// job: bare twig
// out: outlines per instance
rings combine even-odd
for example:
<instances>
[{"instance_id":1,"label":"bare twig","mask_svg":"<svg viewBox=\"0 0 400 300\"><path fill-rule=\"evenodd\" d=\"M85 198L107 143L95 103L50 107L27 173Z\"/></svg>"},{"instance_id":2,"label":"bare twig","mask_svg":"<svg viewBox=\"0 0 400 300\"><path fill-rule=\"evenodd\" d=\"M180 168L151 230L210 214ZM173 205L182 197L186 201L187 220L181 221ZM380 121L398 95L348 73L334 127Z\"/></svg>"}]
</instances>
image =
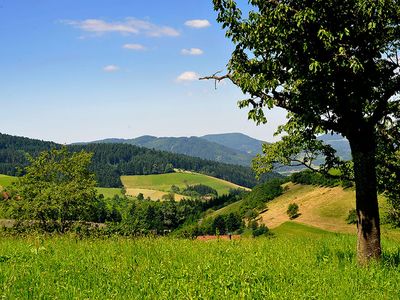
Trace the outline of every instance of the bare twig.
<instances>
[{"instance_id":1,"label":"bare twig","mask_svg":"<svg viewBox=\"0 0 400 300\"><path fill-rule=\"evenodd\" d=\"M215 80L215 89L217 89L217 82L219 82L225 79L229 79L233 82L231 75L232 74L228 74L221 76L216 76L223 71L218 71L213 74L214 75L208 76L207 76L199 78L199 80Z\"/></svg>"}]
</instances>

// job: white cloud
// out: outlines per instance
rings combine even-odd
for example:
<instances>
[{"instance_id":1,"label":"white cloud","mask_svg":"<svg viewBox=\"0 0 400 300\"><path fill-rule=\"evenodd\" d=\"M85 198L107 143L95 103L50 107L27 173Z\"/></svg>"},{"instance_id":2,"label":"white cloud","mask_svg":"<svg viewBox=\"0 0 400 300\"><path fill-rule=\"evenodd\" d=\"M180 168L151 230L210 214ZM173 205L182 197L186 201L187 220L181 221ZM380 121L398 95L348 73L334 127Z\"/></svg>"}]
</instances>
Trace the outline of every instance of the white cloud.
<instances>
[{"instance_id":1,"label":"white cloud","mask_svg":"<svg viewBox=\"0 0 400 300\"><path fill-rule=\"evenodd\" d=\"M179 75L176 79L177 82L194 81L199 79L199 75L195 72L191 71L186 71Z\"/></svg>"},{"instance_id":2,"label":"white cloud","mask_svg":"<svg viewBox=\"0 0 400 300\"><path fill-rule=\"evenodd\" d=\"M121 69L118 66L114 65L108 65L104 67L103 70L104 71L110 73L119 71Z\"/></svg>"},{"instance_id":3,"label":"white cloud","mask_svg":"<svg viewBox=\"0 0 400 300\"><path fill-rule=\"evenodd\" d=\"M196 48L191 48L189 49L182 49L181 52L183 55L202 55L204 53L202 49Z\"/></svg>"},{"instance_id":4,"label":"white cloud","mask_svg":"<svg viewBox=\"0 0 400 300\"><path fill-rule=\"evenodd\" d=\"M63 23L93 34L100 35L107 33L134 34L143 34L154 37L166 36L175 37L181 34L175 29L171 27L167 26L159 26L148 21L138 19L134 18L127 18L123 21L109 22L99 19L88 19L81 21L72 20L68 20L62 21Z\"/></svg>"},{"instance_id":5,"label":"white cloud","mask_svg":"<svg viewBox=\"0 0 400 300\"><path fill-rule=\"evenodd\" d=\"M126 44L124 45L123 46L124 50L125 49L137 51L142 51L146 50L146 47L140 44Z\"/></svg>"},{"instance_id":6,"label":"white cloud","mask_svg":"<svg viewBox=\"0 0 400 300\"><path fill-rule=\"evenodd\" d=\"M196 19L194 20L189 20L185 22L185 25L189 27L196 28L205 28L211 26L210 22L208 20L204 19Z\"/></svg>"}]
</instances>

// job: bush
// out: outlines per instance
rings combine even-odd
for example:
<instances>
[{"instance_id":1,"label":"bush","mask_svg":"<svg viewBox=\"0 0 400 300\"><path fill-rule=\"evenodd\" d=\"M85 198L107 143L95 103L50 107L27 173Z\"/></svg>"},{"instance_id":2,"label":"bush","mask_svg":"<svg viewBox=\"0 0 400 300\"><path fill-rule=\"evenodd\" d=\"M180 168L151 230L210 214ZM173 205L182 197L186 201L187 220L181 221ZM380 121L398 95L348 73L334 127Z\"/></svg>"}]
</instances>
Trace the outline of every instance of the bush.
<instances>
[{"instance_id":1,"label":"bush","mask_svg":"<svg viewBox=\"0 0 400 300\"><path fill-rule=\"evenodd\" d=\"M336 178L331 178L321 174L308 170L307 170L299 172L295 173L290 176L290 180L291 182L300 184L309 185L323 186L332 187L337 186L340 184L340 180Z\"/></svg>"},{"instance_id":2,"label":"bush","mask_svg":"<svg viewBox=\"0 0 400 300\"><path fill-rule=\"evenodd\" d=\"M270 235L269 229L265 224L261 224L258 228L254 229L253 229L252 233L253 237L257 237L263 235L267 236Z\"/></svg>"},{"instance_id":3,"label":"bush","mask_svg":"<svg viewBox=\"0 0 400 300\"><path fill-rule=\"evenodd\" d=\"M346 220L347 224L357 224L357 214L356 209L351 209L351 211L350 209L347 217Z\"/></svg>"},{"instance_id":4,"label":"bush","mask_svg":"<svg viewBox=\"0 0 400 300\"><path fill-rule=\"evenodd\" d=\"M192 185L188 186L182 191L181 192L182 195L193 196L191 197L202 196L210 196L217 197L218 195L217 191L214 189L206 185L200 184L196 185Z\"/></svg>"},{"instance_id":5,"label":"bush","mask_svg":"<svg viewBox=\"0 0 400 300\"><path fill-rule=\"evenodd\" d=\"M287 211L287 215L288 215L290 219L294 219L298 217L299 215L299 208L298 204L294 203L290 203L292 204L289 204Z\"/></svg>"}]
</instances>

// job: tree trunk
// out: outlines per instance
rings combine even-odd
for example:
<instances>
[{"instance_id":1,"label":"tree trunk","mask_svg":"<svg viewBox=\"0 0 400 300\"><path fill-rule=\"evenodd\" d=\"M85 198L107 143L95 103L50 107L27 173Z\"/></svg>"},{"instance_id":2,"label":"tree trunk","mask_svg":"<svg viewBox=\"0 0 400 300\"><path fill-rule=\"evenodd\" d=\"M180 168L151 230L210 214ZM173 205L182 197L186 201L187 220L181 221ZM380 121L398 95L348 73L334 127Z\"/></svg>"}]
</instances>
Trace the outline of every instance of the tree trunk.
<instances>
[{"instance_id":1,"label":"tree trunk","mask_svg":"<svg viewBox=\"0 0 400 300\"><path fill-rule=\"evenodd\" d=\"M357 250L357 254L358 262L363 265L374 259L379 259L381 255L380 226L378 200L377 195L376 163L375 158L376 146L373 129L372 131L355 134L348 137L350 143L354 165L354 171L356 190L357 231L358 233Z\"/></svg>"}]
</instances>

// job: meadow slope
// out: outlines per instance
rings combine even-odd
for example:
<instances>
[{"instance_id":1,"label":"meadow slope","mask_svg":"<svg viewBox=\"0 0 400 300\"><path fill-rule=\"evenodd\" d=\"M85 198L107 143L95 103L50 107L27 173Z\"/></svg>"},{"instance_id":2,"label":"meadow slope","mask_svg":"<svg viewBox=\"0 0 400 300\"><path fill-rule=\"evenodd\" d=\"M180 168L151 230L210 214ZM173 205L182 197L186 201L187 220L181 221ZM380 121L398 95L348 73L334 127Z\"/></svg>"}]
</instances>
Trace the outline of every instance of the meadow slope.
<instances>
[{"instance_id":1,"label":"meadow slope","mask_svg":"<svg viewBox=\"0 0 400 300\"><path fill-rule=\"evenodd\" d=\"M5 175L0 174L0 190L1 190L6 187L12 184L16 179L16 177Z\"/></svg>"},{"instance_id":2,"label":"meadow slope","mask_svg":"<svg viewBox=\"0 0 400 300\"><path fill-rule=\"evenodd\" d=\"M176 172L167 174L149 175L121 176L121 180L129 195L136 196L139 192L143 193L146 198L148 194L151 199L159 199L171 190L171 186L174 185L182 189L189 185L203 184L211 187L217 191L219 195L227 194L230 189L235 189L240 188L248 190L248 189L227 181L213 177L201 174L190 172ZM184 196L181 195L176 195L177 201Z\"/></svg>"},{"instance_id":3,"label":"meadow slope","mask_svg":"<svg viewBox=\"0 0 400 300\"><path fill-rule=\"evenodd\" d=\"M262 219L262 223L266 224L269 228L275 228L288 221L289 219L286 212L289 204L294 203L298 204L300 216L295 219L295 221L301 223L317 227L326 230L337 232L355 233L356 229L355 225L347 224L346 219L350 210L355 208L355 190L352 188L344 189L341 187L318 187L316 186L288 183L284 185L285 193L267 204L268 210L260 215ZM382 215L386 208L386 203L384 197L378 196Z\"/></svg>"}]
</instances>

